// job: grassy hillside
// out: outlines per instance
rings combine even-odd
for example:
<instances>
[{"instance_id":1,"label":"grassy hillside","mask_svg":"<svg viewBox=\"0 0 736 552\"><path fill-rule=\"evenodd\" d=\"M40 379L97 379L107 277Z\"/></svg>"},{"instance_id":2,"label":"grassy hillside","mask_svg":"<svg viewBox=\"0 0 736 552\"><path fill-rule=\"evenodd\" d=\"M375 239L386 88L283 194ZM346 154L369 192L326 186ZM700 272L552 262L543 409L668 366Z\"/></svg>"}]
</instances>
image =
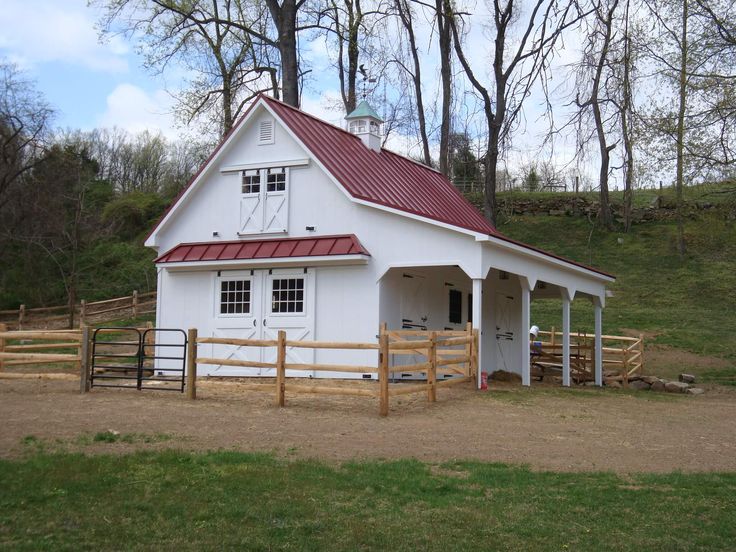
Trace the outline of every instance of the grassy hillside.
<instances>
[{"instance_id":1,"label":"grassy hillside","mask_svg":"<svg viewBox=\"0 0 736 552\"><path fill-rule=\"evenodd\" d=\"M610 233L594 229L585 218L537 216L513 217L499 227L505 234L556 253L603 269L616 275L618 281L610 287L615 295L608 299L604 315L604 329L605 333L642 332L651 338L650 342L679 348L702 355L721 357L736 362L736 222L718 212L703 214L686 222L687 256L680 260L675 248L676 231L674 222L654 222L635 225L629 233ZM532 312L533 322L543 327L560 326L561 318L559 300L533 301ZM572 309L572 330L593 331L593 309L588 301L576 300Z\"/></svg>"}]
</instances>

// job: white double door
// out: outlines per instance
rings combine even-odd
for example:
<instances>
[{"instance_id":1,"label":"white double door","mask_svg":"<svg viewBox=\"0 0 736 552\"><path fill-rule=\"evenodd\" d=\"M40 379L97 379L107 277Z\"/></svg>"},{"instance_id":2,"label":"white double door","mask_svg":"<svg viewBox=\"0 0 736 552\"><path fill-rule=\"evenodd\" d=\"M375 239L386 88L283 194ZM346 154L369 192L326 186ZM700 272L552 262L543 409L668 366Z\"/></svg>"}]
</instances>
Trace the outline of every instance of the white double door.
<instances>
[{"instance_id":1,"label":"white double door","mask_svg":"<svg viewBox=\"0 0 736 552\"><path fill-rule=\"evenodd\" d=\"M243 271L220 271L215 279L215 308L213 330L213 337L265 340L277 340L279 330L284 330L288 341L314 340L315 284L315 275L313 269L259 269ZM232 360L241 360L271 364L276 362L276 347L240 346L213 344L211 357ZM275 376L275 369L260 367L242 367L221 365L210 367L208 375L219 376ZM286 363L306 364L314 362L314 350L287 346ZM289 375L314 376L312 371L293 371Z\"/></svg>"}]
</instances>

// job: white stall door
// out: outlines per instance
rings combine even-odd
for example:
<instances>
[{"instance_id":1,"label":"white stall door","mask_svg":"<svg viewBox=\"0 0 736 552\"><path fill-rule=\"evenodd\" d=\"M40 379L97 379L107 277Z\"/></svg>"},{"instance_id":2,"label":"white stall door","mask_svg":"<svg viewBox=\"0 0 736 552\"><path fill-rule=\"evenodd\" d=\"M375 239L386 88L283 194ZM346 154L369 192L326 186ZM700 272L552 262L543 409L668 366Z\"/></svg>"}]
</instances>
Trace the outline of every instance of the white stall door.
<instances>
[{"instance_id":1,"label":"white stall door","mask_svg":"<svg viewBox=\"0 0 736 552\"><path fill-rule=\"evenodd\" d=\"M216 280L214 337L277 340L279 330L285 330L288 341L314 340L314 274L312 270L266 270L222 271ZM218 358L270 363L276 363L276 347L213 345L212 356ZM266 376L276 376L273 368L248 368L221 365L208 372L209 375ZM301 364L313 363L315 350L289 347L287 351L286 363ZM309 377L314 375L313 371L295 371L288 374Z\"/></svg>"}]
</instances>

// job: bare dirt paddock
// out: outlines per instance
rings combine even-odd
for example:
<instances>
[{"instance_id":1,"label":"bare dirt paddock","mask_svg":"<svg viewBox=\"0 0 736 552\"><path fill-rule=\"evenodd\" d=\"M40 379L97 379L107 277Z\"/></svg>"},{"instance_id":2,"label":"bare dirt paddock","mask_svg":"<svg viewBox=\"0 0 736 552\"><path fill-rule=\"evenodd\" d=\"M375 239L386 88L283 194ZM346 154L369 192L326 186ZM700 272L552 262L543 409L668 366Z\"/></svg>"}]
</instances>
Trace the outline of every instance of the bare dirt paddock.
<instances>
[{"instance_id":1,"label":"bare dirt paddock","mask_svg":"<svg viewBox=\"0 0 736 552\"><path fill-rule=\"evenodd\" d=\"M53 450L82 450L86 452L128 452L135 449L179 448L189 450L227 449L274 452L278 455L338 461L367 458L413 458L433 462L461 459L529 464L534 469L573 471L608 470L619 472L736 471L736 391L714 387L701 397L588 389L563 389L538 386L530 390L497 383L487 394L457 387L440 390L437 404L428 404L424 394L393 398L389 418L379 418L376 399L351 397L341 398L308 395L288 396L286 408L275 407L272 395L241 390L236 382L201 381L197 401L188 401L179 393L97 389L83 396L78 393L78 382L66 380L0 380L0 457L19 457L28 451L28 442L41 443ZM97 443L89 437L109 429L125 434L167 436L151 443L141 440L131 443Z\"/></svg>"}]
</instances>

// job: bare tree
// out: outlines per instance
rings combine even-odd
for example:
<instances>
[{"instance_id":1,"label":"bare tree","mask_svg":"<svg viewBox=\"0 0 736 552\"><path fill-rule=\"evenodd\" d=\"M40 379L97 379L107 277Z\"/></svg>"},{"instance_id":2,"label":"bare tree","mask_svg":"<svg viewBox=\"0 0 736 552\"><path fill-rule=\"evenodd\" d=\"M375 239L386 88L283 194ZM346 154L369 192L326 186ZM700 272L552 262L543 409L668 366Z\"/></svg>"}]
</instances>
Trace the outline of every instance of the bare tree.
<instances>
[{"instance_id":1,"label":"bare tree","mask_svg":"<svg viewBox=\"0 0 736 552\"><path fill-rule=\"evenodd\" d=\"M682 257L686 251L683 189L687 180L727 175L736 163L736 98L734 94L736 51L730 37L729 23L723 16L734 9L728 3L682 0L676 2L660 0L647 0L648 15L652 22L651 36L640 44L653 68L654 83L664 90L671 89L671 94L660 94L652 100L652 108L641 117L652 145L651 150L663 166L675 165L675 183L677 210L677 237L678 251Z\"/></svg>"},{"instance_id":2,"label":"bare tree","mask_svg":"<svg viewBox=\"0 0 736 552\"><path fill-rule=\"evenodd\" d=\"M5 203L10 189L37 163L44 148L48 128L53 112L30 81L26 79L15 65L0 60L0 210Z\"/></svg>"},{"instance_id":3,"label":"bare tree","mask_svg":"<svg viewBox=\"0 0 736 552\"><path fill-rule=\"evenodd\" d=\"M494 47L492 66L493 83L487 85L482 82L482 74L474 69L465 53L461 38L463 21L456 14L449 18L455 52L466 76L481 100L488 137L484 158L485 190L485 215L492 224L496 224L497 204L496 200L497 170L502 145L508 140L512 128L517 124L525 100L529 97L533 84L547 71L557 43L565 30L574 25L584 16L576 3L557 0L535 0L523 10L519 0L493 1L492 10L492 25L490 31L493 35ZM515 40L511 33L513 25L518 22L521 28L519 35Z\"/></svg>"},{"instance_id":4,"label":"bare tree","mask_svg":"<svg viewBox=\"0 0 736 552\"><path fill-rule=\"evenodd\" d=\"M416 107L416 115L420 140L422 148L422 162L428 166L432 166L429 138L426 121L422 83L422 72L415 31L414 11L411 4L408 0L395 0L395 9L401 25L406 35L411 62L411 66L402 56L398 56L393 59L411 79Z\"/></svg>"},{"instance_id":5,"label":"bare tree","mask_svg":"<svg viewBox=\"0 0 736 552\"><path fill-rule=\"evenodd\" d=\"M273 45L267 34L266 11L256 4L232 0L197 0L192 2L180 0L94 0L106 8L101 23L103 36L118 33L138 37L146 67L156 72L163 72L173 62L197 74L182 91L176 93L177 103L175 111L188 125L194 119L204 117L207 123L216 122L220 128L220 136L225 135L230 130L248 102L260 92L267 91L278 94L278 66L271 63L269 54ZM238 22L237 27L229 22Z\"/></svg>"},{"instance_id":6,"label":"bare tree","mask_svg":"<svg viewBox=\"0 0 736 552\"><path fill-rule=\"evenodd\" d=\"M317 26L326 33L327 40L336 46L335 64L337 69L344 110L349 113L355 109L357 102L358 77L362 75L365 81L374 77L366 66L372 56L372 43L376 26L387 14L387 8L381 0L369 3L367 11L360 0L326 0L324 5L317 5Z\"/></svg>"},{"instance_id":7,"label":"bare tree","mask_svg":"<svg viewBox=\"0 0 736 552\"><path fill-rule=\"evenodd\" d=\"M609 131L611 120L616 114L607 114L604 105L612 101L606 93L607 70L611 64L611 46L614 39L614 26L619 0L603 0L595 4L591 22L587 36L587 41L579 71L579 82L575 102L579 110L577 115L580 127L584 123L586 114L589 110L593 118L600 159L599 172L599 212L598 217L600 224L609 229L613 228L613 218L609 194L609 174L611 167L611 152L617 146L617 142L609 142ZM588 135L582 135L582 144L588 143ZM580 97L582 91L586 93L584 98Z\"/></svg>"}]
</instances>

